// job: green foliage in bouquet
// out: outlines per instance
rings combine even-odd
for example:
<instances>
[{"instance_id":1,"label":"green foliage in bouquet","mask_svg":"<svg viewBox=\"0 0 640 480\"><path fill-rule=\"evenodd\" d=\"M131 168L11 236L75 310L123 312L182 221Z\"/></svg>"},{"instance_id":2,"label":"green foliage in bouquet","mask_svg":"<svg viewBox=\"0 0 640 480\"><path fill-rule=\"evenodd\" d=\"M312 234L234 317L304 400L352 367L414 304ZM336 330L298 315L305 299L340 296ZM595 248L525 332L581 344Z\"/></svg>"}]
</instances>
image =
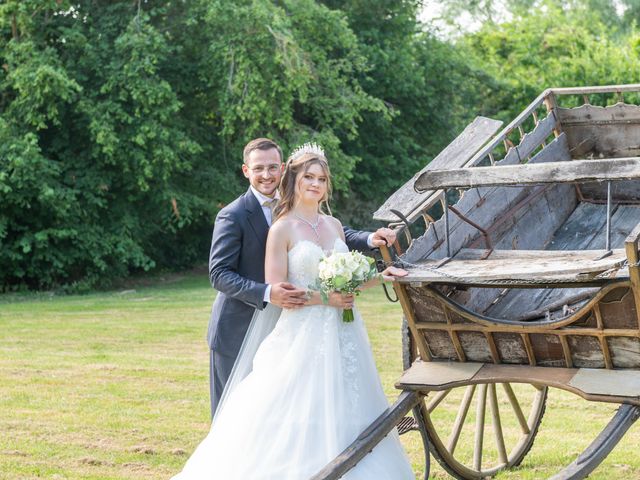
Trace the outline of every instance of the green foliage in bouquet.
<instances>
[{"instance_id":1,"label":"green foliage in bouquet","mask_svg":"<svg viewBox=\"0 0 640 480\"><path fill-rule=\"evenodd\" d=\"M359 295L359 287L376 277L378 274L373 258L364 256L364 255L356 251L345 253L336 252L322 260L319 265L318 278L315 284L309 287L318 290L324 303L328 303L329 294L335 291L345 294L350 294ZM354 319L353 309L345 309L343 312L343 321L351 323Z\"/></svg>"}]
</instances>

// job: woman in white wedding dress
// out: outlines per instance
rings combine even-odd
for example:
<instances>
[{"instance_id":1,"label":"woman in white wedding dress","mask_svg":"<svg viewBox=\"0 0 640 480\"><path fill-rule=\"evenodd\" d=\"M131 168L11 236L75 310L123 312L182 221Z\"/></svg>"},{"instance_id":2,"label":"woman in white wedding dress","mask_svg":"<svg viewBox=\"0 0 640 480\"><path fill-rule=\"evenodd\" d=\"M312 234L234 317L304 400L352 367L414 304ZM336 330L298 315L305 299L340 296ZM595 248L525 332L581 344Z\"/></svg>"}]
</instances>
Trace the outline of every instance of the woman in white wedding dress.
<instances>
[{"instance_id":1,"label":"woman in white wedding dress","mask_svg":"<svg viewBox=\"0 0 640 480\"><path fill-rule=\"evenodd\" d=\"M243 346L238 363L250 355L252 368L248 375L241 374L239 381L230 381L209 433L174 480L308 480L355 440L388 406L375 366L363 322L356 309L354 322L343 323L341 307L353 306L353 296L332 293L329 306L322 303L319 293L313 292L305 307L282 311L273 329L259 345L255 354ZM316 281L319 261L333 251L348 251L339 220L320 212L330 193L329 169L323 152L314 146L304 146L291 156L287 162L280 189L281 201L275 212L277 220L270 229L267 244L265 269L267 283L287 281L306 289ZM403 480L416 479L395 429L345 476L345 480ZM259 313L254 318L251 329L269 323L268 313ZM391 267L383 274L402 275L403 271ZM232 380L238 375L234 368Z\"/></svg>"}]
</instances>

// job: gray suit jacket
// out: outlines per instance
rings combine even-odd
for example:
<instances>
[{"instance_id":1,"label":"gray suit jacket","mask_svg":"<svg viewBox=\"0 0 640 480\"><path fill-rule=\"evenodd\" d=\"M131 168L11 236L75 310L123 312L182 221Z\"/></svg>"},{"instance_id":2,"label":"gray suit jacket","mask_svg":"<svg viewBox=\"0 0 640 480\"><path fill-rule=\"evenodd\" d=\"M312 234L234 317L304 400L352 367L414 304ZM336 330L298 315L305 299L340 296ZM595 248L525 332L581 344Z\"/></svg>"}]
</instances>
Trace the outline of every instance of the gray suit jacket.
<instances>
[{"instance_id":1,"label":"gray suit jacket","mask_svg":"<svg viewBox=\"0 0 640 480\"><path fill-rule=\"evenodd\" d=\"M266 305L263 300L266 288L264 267L266 240L269 228L260 205L250 189L246 193L221 210L216 217L213 234L209 260L209 277L214 288L219 292L213 305L207 337L210 348L225 356L236 357L256 308L262 310ZM367 244L368 233L345 228L345 238L349 248L366 252L370 249Z\"/></svg>"}]
</instances>

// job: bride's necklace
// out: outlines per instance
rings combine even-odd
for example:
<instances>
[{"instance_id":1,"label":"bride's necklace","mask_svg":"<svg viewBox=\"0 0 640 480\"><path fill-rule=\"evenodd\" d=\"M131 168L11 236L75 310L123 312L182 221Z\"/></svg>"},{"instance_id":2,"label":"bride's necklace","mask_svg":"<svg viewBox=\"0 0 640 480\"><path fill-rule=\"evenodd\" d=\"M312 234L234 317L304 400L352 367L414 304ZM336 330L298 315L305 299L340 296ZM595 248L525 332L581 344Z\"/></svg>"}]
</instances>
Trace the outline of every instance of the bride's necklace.
<instances>
[{"instance_id":1,"label":"bride's necklace","mask_svg":"<svg viewBox=\"0 0 640 480\"><path fill-rule=\"evenodd\" d=\"M313 231L317 239L317 243L320 244L320 235L318 231L319 225L320 217L319 213L318 215L315 222L313 223L299 215L295 212L293 212L293 215L300 220L309 226Z\"/></svg>"}]
</instances>

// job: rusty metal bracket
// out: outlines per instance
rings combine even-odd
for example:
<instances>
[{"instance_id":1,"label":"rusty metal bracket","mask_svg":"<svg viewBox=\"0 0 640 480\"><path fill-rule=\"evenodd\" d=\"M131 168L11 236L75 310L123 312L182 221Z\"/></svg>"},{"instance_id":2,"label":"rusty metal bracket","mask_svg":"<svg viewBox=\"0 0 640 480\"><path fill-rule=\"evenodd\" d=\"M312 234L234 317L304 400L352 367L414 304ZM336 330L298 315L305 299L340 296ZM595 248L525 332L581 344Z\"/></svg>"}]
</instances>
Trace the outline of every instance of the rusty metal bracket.
<instances>
[{"instance_id":1,"label":"rusty metal bracket","mask_svg":"<svg viewBox=\"0 0 640 480\"><path fill-rule=\"evenodd\" d=\"M481 259L483 260L489 257L493 251L493 247L488 232L483 228L460 212L459 210L452 206L449 206L449 209L463 221L480 231L484 238L487 248L487 252L482 255Z\"/></svg>"}]
</instances>

